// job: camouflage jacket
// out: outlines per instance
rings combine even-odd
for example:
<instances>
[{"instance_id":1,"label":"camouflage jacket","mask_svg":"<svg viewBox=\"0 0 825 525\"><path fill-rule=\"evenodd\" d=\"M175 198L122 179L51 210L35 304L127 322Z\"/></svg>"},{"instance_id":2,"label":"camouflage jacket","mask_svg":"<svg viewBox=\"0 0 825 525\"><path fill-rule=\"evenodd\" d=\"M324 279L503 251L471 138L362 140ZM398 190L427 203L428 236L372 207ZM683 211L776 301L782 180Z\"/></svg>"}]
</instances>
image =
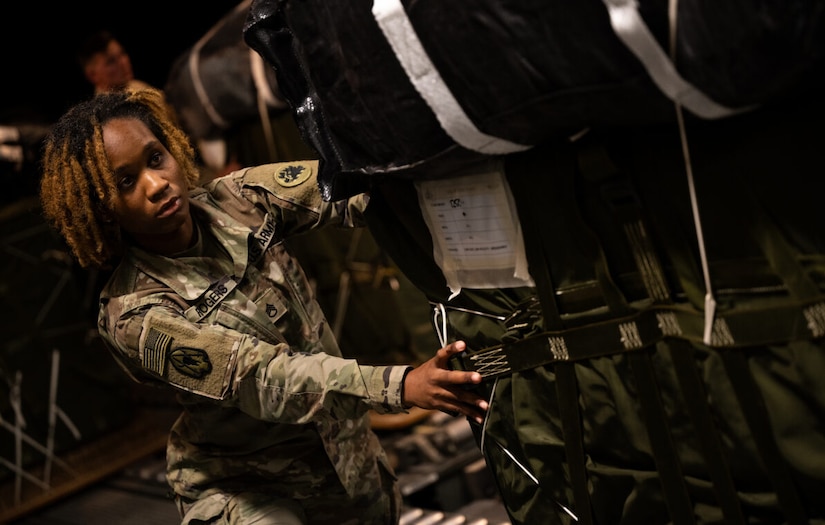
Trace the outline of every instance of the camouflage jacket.
<instances>
[{"instance_id":1,"label":"camouflage jacket","mask_svg":"<svg viewBox=\"0 0 825 525\"><path fill-rule=\"evenodd\" d=\"M337 476L351 495L359 492L359 478L379 460L386 464L384 453L369 428L368 410L402 413L401 388L406 366L360 366L356 361L343 358L302 270L283 242L286 237L326 224L356 225L367 202L365 195L333 203L322 202L316 180L317 162L294 162L244 169L191 191L191 209L202 238L225 252L223 273L213 257L168 258L130 247L100 296L99 330L117 359L136 380L167 383L179 389L184 412L173 428L168 446L168 480L178 494L195 499L217 492L254 488L291 494L313 485L312 476Z\"/></svg>"}]
</instances>

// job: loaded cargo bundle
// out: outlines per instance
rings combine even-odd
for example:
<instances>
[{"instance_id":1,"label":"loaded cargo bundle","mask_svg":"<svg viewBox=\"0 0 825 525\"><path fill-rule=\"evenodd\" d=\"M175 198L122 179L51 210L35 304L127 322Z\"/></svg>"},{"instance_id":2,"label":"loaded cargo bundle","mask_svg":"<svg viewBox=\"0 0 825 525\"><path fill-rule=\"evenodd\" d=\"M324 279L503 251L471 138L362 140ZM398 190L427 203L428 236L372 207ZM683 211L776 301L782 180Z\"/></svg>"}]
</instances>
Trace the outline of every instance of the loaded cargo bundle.
<instances>
[{"instance_id":1,"label":"loaded cargo bundle","mask_svg":"<svg viewBox=\"0 0 825 525\"><path fill-rule=\"evenodd\" d=\"M592 0L573 3L556 0L493 0L472 3L441 1L362 0L347 2L257 0L253 4L243 32L247 43L275 68L282 96L290 105L305 137L325 162L321 182L329 199L357 192L365 175L392 173L444 165L488 152L492 154L512 152L587 129L673 122L673 98L704 118L718 118L780 99L788 99L822 85L825 44L822 4L813 1L757 2L742 0L722 3L682 0L672 15L665 1ZM676 35L671 46L668 36L672 25Z\"/></svg>"},{"instance_id":2,"label":"loaded cargo bundle","mask_svg":"<svg viewBox=\"0 0 825 525\"><path fill-rule=\"evenodd\" d=\"M319 182L327 200L370 189L369 225L376 240L433 305L435 329L442 342L463 339L471 350L453 365L481 372L491 408L484 424L473 429L513 524L556 523L806 523L825 518L822 415L825 408L825 222L819 209L825 191L821 92L825 73L825 7L819 2L556 0L475 2L371 0L345 2L255 0L244 28L245 41L275 68L281 90L304 137L322 159Z\"/></svg>"}]
</instances>

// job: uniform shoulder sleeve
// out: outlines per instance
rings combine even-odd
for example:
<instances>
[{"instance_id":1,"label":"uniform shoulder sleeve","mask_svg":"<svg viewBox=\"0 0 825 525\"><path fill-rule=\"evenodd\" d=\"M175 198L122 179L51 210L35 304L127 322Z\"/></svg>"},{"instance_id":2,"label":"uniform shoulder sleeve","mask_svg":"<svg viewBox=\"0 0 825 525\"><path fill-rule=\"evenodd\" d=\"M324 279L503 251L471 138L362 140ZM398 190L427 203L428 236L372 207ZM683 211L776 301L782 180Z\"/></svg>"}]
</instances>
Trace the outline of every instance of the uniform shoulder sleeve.
<instances>
[{"instance_id":1,"label":"uniform shoulder sleeve","mask_svg":"<svg viewBox=\"0 0 825 525\"><path fill-rule=\"evenodd\" d=\"M226 399L231 393L231 381L241 336L220 326L202 325L189 321L183 314L161 302L131 309L122 309L110 304L111 310L101 312L99 328L103 338L114 352L117 359L127 370L136 372L131 376L142 381L147 378L169 384L192 393L219 400Z\"/></svg>"},{"instance_id":2,"label":"uniform shoulder sleeve","mask_svg":"<svg viewBox=\"0 0 825 525\"><path fill-rule=\"evenodd\" d=\"M188 391L215 399L224 399L230 391L231 381L240 340L235 334L217 325L202 325L191 322L183 316L161 308L151 308L143 318L141 334L137 344L142 367L150 372L159 376L165 381Z\"/></svg>"},{"instance_id":3,"label":"uniform shoulder sleeve","mask_svg":"<svg viewBox=\"0 0 825 525\"><path fill-rule=\"evenodd\" d=\"M307 160L266 164L250 168L244 172L240 183L245 186L254 186L263 187L280 199L302 208L318 212L324 206L317 180L318 166L318 160Z\"/></svg>"}]
</instances>

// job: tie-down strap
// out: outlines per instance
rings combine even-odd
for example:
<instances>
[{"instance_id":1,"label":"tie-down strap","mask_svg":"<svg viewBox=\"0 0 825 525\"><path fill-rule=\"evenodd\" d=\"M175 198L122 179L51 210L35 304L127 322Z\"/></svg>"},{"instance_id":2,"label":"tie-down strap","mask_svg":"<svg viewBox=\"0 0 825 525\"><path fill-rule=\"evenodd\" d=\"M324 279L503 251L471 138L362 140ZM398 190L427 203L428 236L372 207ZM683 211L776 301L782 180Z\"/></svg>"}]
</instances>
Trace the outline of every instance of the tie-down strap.
<instances>
[{"instance_id":1,"label":"tie-down strap","mask_svg":"<svg viewBox=\"0 0 825 525\"><path fill-rule=\"evenodd\" d=\"M451 358L451 366L455 369L477 371L486 379L496 377L561 361L576 361L641 349L668 338L678 338L697 343L703 343L704 312L679 306L653 306L633 315L560 331L549 331L517 341L477 350L468 350ZM737 310L717 315L712 327L711 348L739 348L818 338L825 335L825 300L819 298L815 301L801 304L797 302L758 309Z\"/></svg>"}]
</instances>

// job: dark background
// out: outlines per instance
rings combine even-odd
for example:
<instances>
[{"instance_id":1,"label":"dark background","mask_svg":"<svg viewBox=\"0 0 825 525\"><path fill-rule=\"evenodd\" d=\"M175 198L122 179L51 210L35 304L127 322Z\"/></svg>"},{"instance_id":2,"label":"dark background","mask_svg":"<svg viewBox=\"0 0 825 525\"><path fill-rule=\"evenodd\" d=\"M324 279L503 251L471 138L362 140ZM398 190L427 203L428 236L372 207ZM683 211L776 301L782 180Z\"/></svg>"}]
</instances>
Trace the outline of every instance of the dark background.
<instances>
[{"instance_id":1,"label":"dark background","mask_svg":"<svg viewBox=\"0 0 825 525\"><path fill-rule=\"evenodd\" d=\"M239 4L239 0L142 0L134 3L94 0L45 2L28 0L9 0L0 12L0 91L0 123L30 117L53 123L72 104L92 95L92 89L85 79L74 55L87 35L98 29L108 28L115 34L130 55L136 77L157 87L163 87L173 61L190 47L226 14Z\"/></svg>"}]
</instances>

